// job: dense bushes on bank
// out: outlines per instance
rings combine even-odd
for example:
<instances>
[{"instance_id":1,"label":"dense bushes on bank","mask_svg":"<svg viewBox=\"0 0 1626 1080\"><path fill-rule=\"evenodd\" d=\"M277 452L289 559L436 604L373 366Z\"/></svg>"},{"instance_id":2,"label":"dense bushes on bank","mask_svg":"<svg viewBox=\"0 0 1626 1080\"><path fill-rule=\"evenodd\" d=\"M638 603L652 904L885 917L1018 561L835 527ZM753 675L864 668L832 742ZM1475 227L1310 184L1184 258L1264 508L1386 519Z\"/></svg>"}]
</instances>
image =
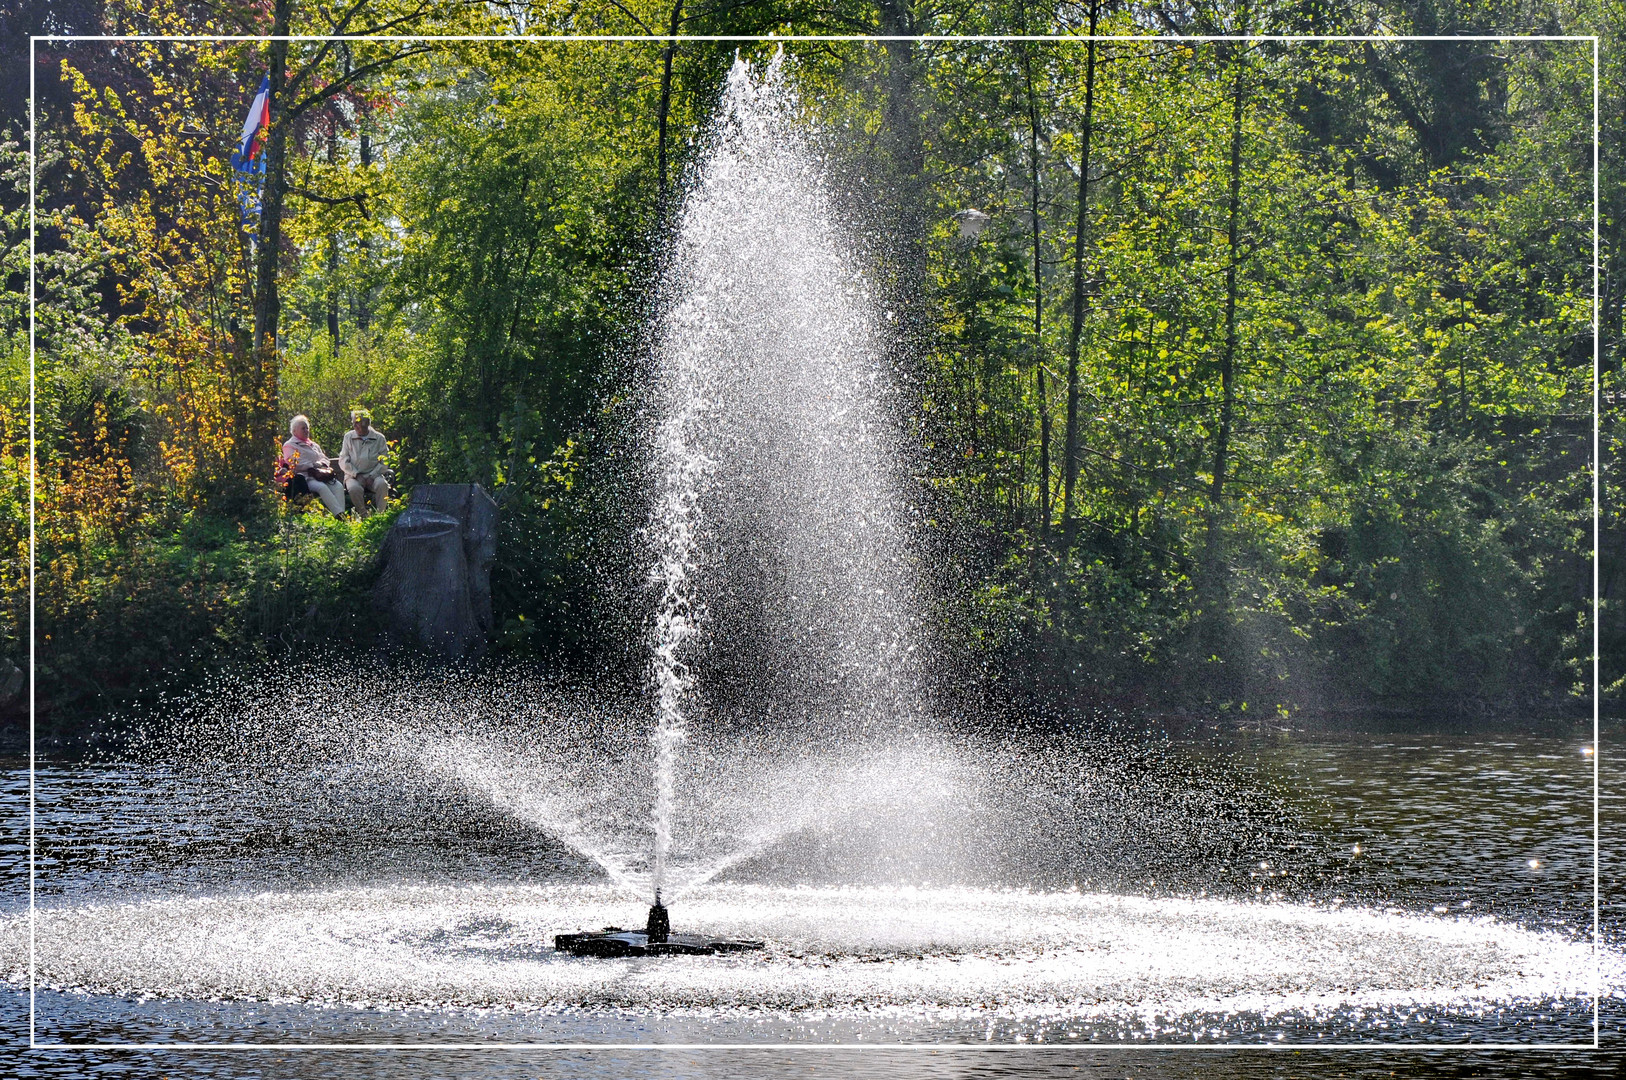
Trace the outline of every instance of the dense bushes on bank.
<instances>
[{"instance_id":1,"label":"dense bushes on bank","mask_svg":"<svg viewBox=\"0 0 1626 1080\"><path fill-rule=\"evenodd\" d=\"M124 710L165 683L179 689L203 672L264 670L283 659L328 656L335 679L363 653L378 628L370 594L377 551L393 512L353 523L279 506L247 521L185 510L169 521L157 514L122 538L118 548L56 543L42 550L37 594L36 663L42 737L72 736L83 724Z\"/></svg>"}]
</instances>

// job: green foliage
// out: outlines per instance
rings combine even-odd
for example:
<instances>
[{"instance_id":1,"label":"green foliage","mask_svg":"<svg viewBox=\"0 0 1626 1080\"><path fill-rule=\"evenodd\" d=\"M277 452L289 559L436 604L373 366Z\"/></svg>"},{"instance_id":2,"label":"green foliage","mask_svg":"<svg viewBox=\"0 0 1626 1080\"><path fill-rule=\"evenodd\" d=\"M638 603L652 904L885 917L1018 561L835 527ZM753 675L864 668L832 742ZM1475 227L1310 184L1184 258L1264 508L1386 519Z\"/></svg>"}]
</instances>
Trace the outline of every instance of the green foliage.
<instances>
[{"instance_id":1,"label":"green foliage","mask_svg":"<svg viewBox=\"0 0 1626 1080\"><path fill-rule=\"evenodd\" d=\"M1590 678L1591 52L1572 42L1216 43L1117 40L1099 45L1089 100L1082 42L801 43L788 50L833 169L905 342L922 499L943 550L937 621L953 659L984 670L994 693L1161 708L1281 712L1389 707L1468 713L1575 707ZM291 139L279 354L255 363L240 340L255 298L221 163L258 61L253 45L149 47L112 59L74 51L73 110L46 118L38 372L40 584L51 600L43 673L62 711L138 692L145 672L353 637L383 521L356 526L288 513L260 488L260 447L228 444L271 386L279 414L308 413L316 439L335 452L354 404L367 404L392 443L400 482L480 482L503 508L493 587L501 650L591 664L639 664L639 337L662 236L661 152L677 177L693 155L733 46L687 41L673 50L669 86L659 43L458 43L408 55L311 110ZM521 19L527 33L757 30L1078 31L1080 12L989 5L590 4L469 13L472 20ZM28 499L24 220L7 200L0 417L7 651L20 650ZM1621 132L1615 122L1604 137L1604 438L1620 449ZM1442 2L1383 10L1384 25L1424 33L1584 29L1585 14ZM1190 5L1158 15L1180 30L1362 31L1365 9ZM1623 686L1619 478L1605 478L1606 681ZM384 53L380 42L339 51L304 42L295 58L329 79ZM109 4L120 26L176 30L179 8ZM1144 34L1146 11L1099 8L1103 34ZM981 238L962 238L953 215L974 207L993 217ZM21 155L0 149L7 190L22 192ZM1086 112L1091 166L1078 235Z\"/></svg>"},{"instance_id":2,"label":"green foliage","mask_svg":"<svg viewBox=\"0 0 1626 1080\"><path fill-rule=\"evenodd\" d=\"M935 484L955 525L1000 536L1007 558L965 611L984 626L960 636L991 650L1003 680L1079 696L1279 710L1402 707L1463 712L1572 707L1583 698L1587 643L1574 631L1584 612L1588 374L1589 68L1584 49L1537 45L1507 49L1475 107L1497 117L1481 142L1424 148L1384 88L1399 45L1383 56L1347 47L1128 45L1105 45L1093 102L1092 187L1081 274L1086 286L1079 371L1079 495L1071 517L1061 514L1068 343L1083 91L1079 47L1036 49L1028 60L1041 113L1039 191L1031 189L1032 152L1016 60L994 44L946 72L962 121L944 123L940 220L966 204L992 211L995 221L975 244L941 228L932 247L939 338L921 410L935 453ZM1226 400L1227 315L1234 303L1237 339L1223 476L1214 476ZM1231 138L1239 148L1237 252L1227 246ZM1039 273L1034 272L1026 208L1037 203L1043 221ZM1040 475L1041 413L1051 414L1050 475ZM1034 281L1041 283L1043 337L1033 337ZM1241 131L1232 122L1237 72L1242 78ZM1455 54L1452 78L1481 69ZM1375 164L1375 142L1393 152Z\"/></svg>"},{"instance_id":3,"label":"green foliage","mask_svg":"<svg viewBox=\"0 0 1626 1080\"><path fill-rule=\"evenodd\" d=\"M102 714L138 703L155 676L267 661L292 651L352 655L372 639L371 584L378 547L393 515L375 515L359 523L337 520L319 511L304 513L282 505L252 524L181 509L155 517L106 557L47 563L40 577L37 674L46 708L41 732L68 731L86 715Z\"/></svg>"},{"instance_id":4,"label":"green foliage","mask_svg":"<svg viewBox=\"0 0 1626 1080\"><path fill-rule=\"evenodd\" d=\"M616 250L642 225L632 198L639 175L636 76L620 54L537 47L502 51L481 69L501 71L499 78L466 77L432 93L400 117L397 133L404 238L395 289L419 339L416 365L393 403L397 427L420 433L413 473L494 485L502 462L515 459L514 438L560 443L588 406L597 368L605 358L616 315L613 305L629 284Z\"/></svg>"}]
</instances>

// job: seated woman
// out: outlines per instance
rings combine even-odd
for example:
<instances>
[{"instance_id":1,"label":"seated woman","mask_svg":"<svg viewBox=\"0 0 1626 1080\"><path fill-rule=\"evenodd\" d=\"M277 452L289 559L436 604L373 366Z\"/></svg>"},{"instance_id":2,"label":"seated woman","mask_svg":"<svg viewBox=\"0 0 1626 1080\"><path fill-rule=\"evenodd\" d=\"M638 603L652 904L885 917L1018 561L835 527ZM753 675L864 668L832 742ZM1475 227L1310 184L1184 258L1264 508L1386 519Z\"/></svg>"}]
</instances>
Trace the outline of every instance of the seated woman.
<instances>
[{"instance_id":1,"label":"seated woman","mask_svg":"<svg viewBox=\"0 0 1626 1080\"><path fill-rule=\"evenodd\" d=\"M290 497L308 493L316 495L335 517L343 515L345 508L345 495L330 461L319 445L310 439L310 428L308 418L302 414L294 416L290 423L291 436L283 445L278 471L289 476L286 493Z\"/></svg>"}]
</instances>

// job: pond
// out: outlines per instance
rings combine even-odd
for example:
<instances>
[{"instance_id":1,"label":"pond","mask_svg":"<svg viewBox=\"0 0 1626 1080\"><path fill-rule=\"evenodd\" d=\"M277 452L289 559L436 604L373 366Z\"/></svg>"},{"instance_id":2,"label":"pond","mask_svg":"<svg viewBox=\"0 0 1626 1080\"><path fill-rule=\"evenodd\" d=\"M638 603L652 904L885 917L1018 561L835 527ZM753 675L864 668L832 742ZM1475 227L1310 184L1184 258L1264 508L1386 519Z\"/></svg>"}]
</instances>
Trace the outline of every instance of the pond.
<instances>
[{"instance_id":1,"label":"pond","mask_svg":"<svg viewBox=\"0 0 1626 1080\"><path fill-rule=\"evenodd\" d=\"M944 866L900 865L887 874L847 853L814 858L816 826L741 861L674 904L674 926L765 939L761 954L594 960L554 953L552 934L608 924L641 925L643 903L578 854L493 806L445 791L381 795L377 778L355 770L226 774L132 765L43 762L37 771L37 1040L46 1043L858 1044L1005 1047L939 1062L971 1076L1070 1060L1112 1071L1129 1049L1058 1058L1043 1045L1579 1044L1592 1041L1592 753L1584 735L1391 735L1278 732L1156 742L1132 749L1142 777L1134 793L1090 784L1058 814L1053 784L1007 794L1039 824L1031 836L981 838L1048 853L986 872L932 882ZM1601 1039L1622 1042L1625 908L1609 894L1615 865L1604 863ZM14 889L1 916L8 1025L27 1027L27 897ZM26 883L27 764L8 763L6 872ZM344 1053L308 1051L277 1064L260 1053L231 1065L273 1075L338 1075ZM922 1051L880 1051L858 1063L849 1050L828 1050L806 1068L909 1071ZM619 1075L653 1065L637 1051L558 1051L583 1075ZM1145 832L1126 837L1121 813L1109 844L1088 800L1134 801ZM523 1055L462 1050L458 1075L509 1076ZM1285 1059L1226 1053L1204 1075L1274 1075ZM29 1056L31 1075L76 1075L86 1051ZM749 1056L695 1053L695 1075L748 1074ZM1224 797L1184 808L1177 829L1158 814L1223 775ZM221 1065L196 1051L163 1061L171 1076ZM1619 785L1603 791L1603 836L1619 835ZM1079 736L1082 762L1117 755ZM934 826L944 849L967 842L942 821ZM1165 1068L1196 1070L1197 1059L1168 1050ZM404 1058L382 1055L368 1069L407 1067ZM981 831L991 819L967 813L964 827ZM1588 1058L1542 1059L1585 1069ZM1197 851L1202 834L1227 840Z\"/></svg>"}]
</instances>

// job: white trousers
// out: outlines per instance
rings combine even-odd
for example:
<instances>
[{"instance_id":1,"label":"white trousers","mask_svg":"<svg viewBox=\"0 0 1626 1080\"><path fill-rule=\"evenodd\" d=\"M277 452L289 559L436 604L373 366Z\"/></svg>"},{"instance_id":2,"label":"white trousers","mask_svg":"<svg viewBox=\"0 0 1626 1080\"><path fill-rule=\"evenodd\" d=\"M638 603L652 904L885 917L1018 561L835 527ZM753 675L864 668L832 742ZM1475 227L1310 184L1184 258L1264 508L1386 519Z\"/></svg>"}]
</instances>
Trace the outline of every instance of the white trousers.
<instances>
[{"instance_id":1,"label":"white trousers","mask_svg":"<svg viewBox=\"0 0 1626 1080\"><path fill-rule=\"evenodd\" d=\"M323 481L307 476L306 483L309 491L317 496L330 513L336 516L342 516L345 511L345 499L344 492L337 480Z\"/></svg>"}]
</instances>

